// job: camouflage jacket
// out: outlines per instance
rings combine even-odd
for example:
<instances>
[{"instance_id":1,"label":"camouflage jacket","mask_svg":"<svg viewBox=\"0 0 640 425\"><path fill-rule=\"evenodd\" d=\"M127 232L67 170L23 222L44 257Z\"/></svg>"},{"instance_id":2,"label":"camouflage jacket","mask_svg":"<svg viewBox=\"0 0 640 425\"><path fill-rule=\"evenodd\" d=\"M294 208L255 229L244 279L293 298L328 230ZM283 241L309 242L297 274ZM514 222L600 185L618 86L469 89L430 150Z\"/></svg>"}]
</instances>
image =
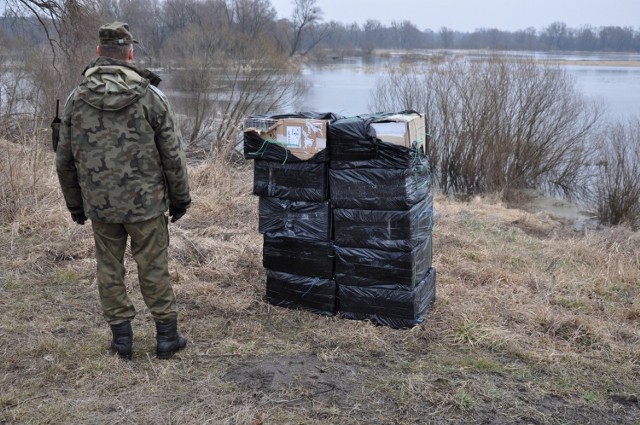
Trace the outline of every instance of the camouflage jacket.
<instances>
[{"instance_id":1,"label":"camouflage jacket","mask_svg":"<svg viewBox=\"0 0 640 425\"><path fill-rule=\"evenodd\" d=\"M84 71L84 80L70 95L66 103L60 131L60 139L56 153L56 169L68 209L72 214L84 212L89 219L110 223L131 223L144 221L164 213L170 205L187 209L191 204L185 155L181 146L181 136L169 104L164 94L131 67L107 58L100 58Z\"/></svg>"}]
</instances>

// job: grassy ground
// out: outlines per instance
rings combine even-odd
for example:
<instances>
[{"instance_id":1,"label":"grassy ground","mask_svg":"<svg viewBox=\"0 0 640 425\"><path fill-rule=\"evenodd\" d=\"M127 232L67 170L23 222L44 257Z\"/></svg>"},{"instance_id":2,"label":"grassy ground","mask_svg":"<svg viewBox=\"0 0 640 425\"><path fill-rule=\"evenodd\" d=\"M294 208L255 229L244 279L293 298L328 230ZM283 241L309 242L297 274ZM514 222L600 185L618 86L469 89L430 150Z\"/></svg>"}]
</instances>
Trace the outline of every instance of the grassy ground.
<instances>
[{"instance_id":1,"label":"grassy ground","mask_svg":"<svg viewBox=\"0 0 640 425\"><path fill-rule=\"evenodd\" d=\"M181 314L180 327L191 344L170 361L156 360L153 323L138 291L134 261L129 256L127 281L137 308L133 362L123 362L108 352L110 333L98 306L91 228L72 224L57 186L50 154L36 146L17 147L2 142L0 168L0 423L183 424L423 424L427 423L548 424L640 424L640 234L628 230L603 228L576 232L569 225L546 215L508 209L488 198L459 203L436 197L436 225L434 231L434 262L438 272L438 299L424 324L403 332L362 322L273 307L264 301L265 278L261 263L262 238L257 231L257 199L251 195L251 168L231 170L218 164L204 164L191 169L194 204L188 215L171 227L170 265Z\"/></svg>"}]
</instances>

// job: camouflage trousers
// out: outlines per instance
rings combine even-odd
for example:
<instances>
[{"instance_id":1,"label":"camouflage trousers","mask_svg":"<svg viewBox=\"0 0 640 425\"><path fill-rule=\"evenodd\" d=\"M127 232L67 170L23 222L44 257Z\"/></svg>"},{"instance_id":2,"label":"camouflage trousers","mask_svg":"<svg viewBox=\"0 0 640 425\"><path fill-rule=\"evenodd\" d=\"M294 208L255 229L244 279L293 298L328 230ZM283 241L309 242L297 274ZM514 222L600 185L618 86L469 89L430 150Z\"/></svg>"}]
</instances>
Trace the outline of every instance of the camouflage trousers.
<instances>
[{"instance_id":1,"label":"camouflage trousers","mask_svg":"<svg viewBox=\"0 0 640 425\"><path fill-rule=\"evenodd\" d=\"M128 236L131 240L131 252L137 265L138 279L142 296L154 320L162 323L177 319L176 297L170 283L167 252L169 241L167 218L164 214L144 222L117 224L92 221L96 252L97 268L97 278L100 300L104 316L110 325L118 324L134 318L136 310L128 295L124 280L125 274L124 257Z\"/></svg>"}]
</instances>

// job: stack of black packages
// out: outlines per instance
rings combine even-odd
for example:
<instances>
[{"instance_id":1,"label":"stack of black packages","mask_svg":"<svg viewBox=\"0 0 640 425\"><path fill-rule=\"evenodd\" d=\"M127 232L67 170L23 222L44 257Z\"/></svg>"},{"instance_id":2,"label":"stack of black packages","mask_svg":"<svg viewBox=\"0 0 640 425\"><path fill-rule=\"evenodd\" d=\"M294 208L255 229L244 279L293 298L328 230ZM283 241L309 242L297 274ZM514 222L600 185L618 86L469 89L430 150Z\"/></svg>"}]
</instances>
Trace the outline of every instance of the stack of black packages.
<instances>
[{"instance_id":1,"label":"stack of black packages","mask_svg":"<svg viewBox=\"0 0 640 425\"><path fill-rule=\"evenodd\" d=\"M410 146L384 142L377 137L375 124L386 119L384 115L339 119L329 126L330 152L329 183L334 225L335 280L338 285L339 312L342 317L353 319L364 319L396 328L407 328L420 324L435 299L435 270L432 266L432 232L433 202L428 161L424 153L425 129L420 129L418 140L412 140Z\"/></svg>"},{"instance_id":2,"label":"stack of black packages","mask_svg":"<svg viewBox=\"0 0 640 425\"><path fill-rule=\"evenodd\" d=\"M298 134L312 120L325 120L325 125L337 118L330 114L302 113L291 115L249 117L245 120L244 143L245 158L254 160L254 180L253 193L259 197L259 232L264 235L263 262L267 274L266 297L271 304L291 308L300 308L324 315L335 315L337 307L337 288L334 278L334 256L331 223L332 215L329 201L328 172L329 152L325 145L316 147L313 155L300 158L300 150L292 149L279 138Z\"/></svg>"}]
</instances>

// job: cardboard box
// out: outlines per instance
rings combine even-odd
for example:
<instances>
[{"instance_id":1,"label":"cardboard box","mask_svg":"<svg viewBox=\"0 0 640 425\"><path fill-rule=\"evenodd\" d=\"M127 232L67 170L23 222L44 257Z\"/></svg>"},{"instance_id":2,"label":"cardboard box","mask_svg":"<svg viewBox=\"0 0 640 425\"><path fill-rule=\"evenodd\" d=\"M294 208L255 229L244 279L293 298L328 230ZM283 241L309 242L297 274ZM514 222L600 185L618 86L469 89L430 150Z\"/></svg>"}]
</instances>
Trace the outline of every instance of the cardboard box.
<instances>
[{"instance_id":1,"label":"cardboard box","mask_svg":"<svg viewBox=\"0 0 640 425\"><path fill-rule=\"evenodd\" d=\"M293 155L302 160L307 160L326 148L327 146L327 120L296 118L286 118L277 121L267 129L256 127L247 128L245 123L245 131L255 131L259 133L261 138L277 144L290 151Z\"/></svg>"},{"instance_id":2,"label":"cardboard box","mask_svg":"<svg viewBox=\"0 0 640 425\"><path fill-rule=\"evenodd\" d=\"M276 142L290 150L292 154L301 159L308 159L327 147L327 121L323 120L303 119L286 118L279 122L276 129Z\"/></svg>"},{"instance_id":3,"label":"cardboard box","mask_svg":"<svg viewBox=\"0 0 640 425\"><path fill-rule=\"evenodd\" d=\"M385 117L380 121L372 123L371 126L375 131L376 137L384 142L390 143L410 148L414 145L423 148L425 143L426 124L424 115L415 113L417 114L398 114Z\"/></svg>"}]
</instances>

